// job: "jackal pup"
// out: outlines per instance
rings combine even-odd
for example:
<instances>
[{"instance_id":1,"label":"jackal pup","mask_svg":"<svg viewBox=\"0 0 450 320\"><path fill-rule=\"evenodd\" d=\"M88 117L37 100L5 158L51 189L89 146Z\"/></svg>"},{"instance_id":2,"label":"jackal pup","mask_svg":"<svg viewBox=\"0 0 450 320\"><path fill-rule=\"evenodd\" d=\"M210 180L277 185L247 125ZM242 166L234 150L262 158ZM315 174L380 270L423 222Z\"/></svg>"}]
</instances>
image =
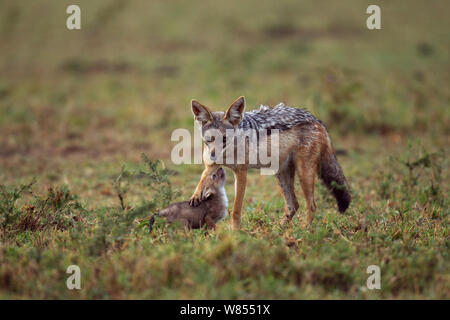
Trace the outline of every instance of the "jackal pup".
<instances>
[{"instance_id":1,"label":"jackal pup","mask_svg":"<svg viewBox=\"0 0 450 320\"><path fill-rule=\"evenodd\" d=\"M226 216L228 207L228 199L224 188L226 177L224 169L220 167L219 168L206 177L203 192L203 196L206 200L202 202L199 206L195 207L190 206L188 201L174 203L150 217L149 224L149 229L151 233L156 216L164 217L170 224L178 220L186 229L197 229L206 225L207 229L215 229L216 223Z\"/></svg>"}]
</instances>

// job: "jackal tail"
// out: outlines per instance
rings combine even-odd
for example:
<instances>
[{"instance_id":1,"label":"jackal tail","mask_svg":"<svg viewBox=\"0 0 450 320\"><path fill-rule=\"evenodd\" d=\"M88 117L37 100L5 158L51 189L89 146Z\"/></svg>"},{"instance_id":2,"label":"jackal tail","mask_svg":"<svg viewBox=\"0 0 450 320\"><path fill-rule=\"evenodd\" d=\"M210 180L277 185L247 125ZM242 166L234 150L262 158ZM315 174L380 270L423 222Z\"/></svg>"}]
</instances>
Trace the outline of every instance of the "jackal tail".
<instances>
[{"instance_id":1,"label":"jackal tail","mask_svg":"<svg viewBox=\"0 0 450 320\"><path fill-rule=\"evenodd\" d=\"M330 144L326 149L321 156L319 170L319 176L323 182L332 193L336 200L338 205L338 209L340 213L344 213L349 206L351 201L351 197L348 184L341 167L338 162L335 154Z\"/></svg>"}]
</instances>

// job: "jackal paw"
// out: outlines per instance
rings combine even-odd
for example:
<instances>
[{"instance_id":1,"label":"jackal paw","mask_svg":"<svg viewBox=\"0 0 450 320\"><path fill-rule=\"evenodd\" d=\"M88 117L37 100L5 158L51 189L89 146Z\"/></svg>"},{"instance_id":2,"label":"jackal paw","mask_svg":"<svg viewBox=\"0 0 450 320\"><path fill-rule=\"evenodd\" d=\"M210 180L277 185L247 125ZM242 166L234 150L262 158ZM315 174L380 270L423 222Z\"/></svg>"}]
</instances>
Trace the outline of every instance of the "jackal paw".
<instances>
[{"instance_id":1,"label":"jackal paw","mask_svg":"<svg viewBox=\"0 0 450 320\"><path fill-rule=\"evenodd\" d=\"M202 194L194 194L189 201L189 205L193 207L197 207L202 201L203 200L202 198Z\"/></svg>"}]
</instances>

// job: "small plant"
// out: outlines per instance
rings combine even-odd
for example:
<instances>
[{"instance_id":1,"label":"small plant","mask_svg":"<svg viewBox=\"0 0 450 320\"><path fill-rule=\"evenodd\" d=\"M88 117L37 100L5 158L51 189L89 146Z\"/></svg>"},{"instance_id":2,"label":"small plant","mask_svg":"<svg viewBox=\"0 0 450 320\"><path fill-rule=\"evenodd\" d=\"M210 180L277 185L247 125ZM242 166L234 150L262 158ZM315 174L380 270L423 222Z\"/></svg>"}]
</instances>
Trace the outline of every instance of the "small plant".
<instances>
[{"instance_id":1,"label":"small plant","mask_svg":"<svg viewBox=\"0 0 450 320\"><path fill-rule=\"evenodd\" d=\"M81 214L84 210L80 203L78 201L78 196L71 194L66 185L60 188L49 188L47 193L44 197L34 196L33 201L24 205L21 209L22 215L18 224L18 228L22 231L36 231L51 228L55 228L58 230L66 230L82 219Z\"/></svg>"},{"instance_id":2,"label":"small plant","mask_svg":"<svg viewBox=\"0 0 450 320\"><path fill-rule=\"evenodd\" d=\"M0 221L2 232L2 236L4 241L20 233L27 232L43 232L54 229L61 230L65 230L74 226L74 224L82 220L81 214L84 210L75 195L71 194L67 187L54 188L50 187L45 195L41 196L34 194L32 189L34 181L28 184L22 184L18 186L7 187L0 184ZM19 201L24 202L23 206L18 205ZM24 196L28 193L29 197Z\"/></svg>"},{"instance_id":3,"label":"small plant","mask_svg":"<svg viewBox=\"0 0 450 320\"><path fill-rule=\"evenodd\" d=\"M398 157L389 157L389 167L393 170L387 174L383 174L383 178L378 188L381 198L389 200L391 204L397 203L402 205L401 208L397 206L397 210L406 212L418 205L432 209L436 205L440 206L445 205L446 201L442 187L444 166L446 166L446 160L443 152L430 152L423 148L418 144L409 143L408 149L403 154Z\"/></svg>"},{"instance_id":4,"label":"small plant","mask_svg":"<svg viewBox=\"0 0 450 320\"><path fill-rule=\"evenodd\" d=\"M135 226L142 227L148 224L147 216L148 218L152 212L167 205L178 194L172 188L169 178L174 172L166 169L161 161L156 161L149 159L145 154L141 154L143 163L135 170L127 169L127 166L123 166L119 175L113 180L113 186L118 198L120 206L97 211L98 223L95 233L88 246L88 251L92 254L98 254L112 247L120 248L136 230ZM150 200L142 200L138 204L128 203L127 199L132 190L135 190L139 188L150 190Z\"/></svg>"},{"instance_id":5,"label":"small plant","mask_svg":"<svg viewBox=\"0 0 450 320\"><path fill-rule=\"evenodd\" d=\"M169 177L175 173L175 172L165 168L163 161L153 160L149 159L143 152L142 157L143 164L136 170L129 170L122 166L122 171L114 183L115 188L122 207L125 211L125 206L123 198L130 188L130 184L132 183L136 186L147 188L151 191L153 197L153 201L156 207L161 208L167 206L169 203L177 194L172 188Z\"/></svg>"},{"instance_id":6,"label":"small plant","mask_svg":"<svg viewBox=\"0 0 450 320\"><path fill-rule=\"evenodd\" d=\"M31 193L31 189L34 181L28 184L22 184L18 186L8 187L0 184L0 225L1 227L3 240L5 241L8 236L12 226L15 226L21 215L21 211L18 208L16 203L18 199L20 199L24 193Z\"/></svg>"},{"instance_id":7,"label":"small plant","mask_svg":"<svg viewBox=\"0 0 450 320\"><path fill-rule=\"evenodd\" d=\"M443 152L430 152L419 145L415 147L410 143L407 151L404 156L396 160L408 169L406 179L403 179L402 188L404 192L409 192L412 194L416 194L418 200L423 204L427 202L437 202L441 203L444 199L441 188L443 168L445 164L445 158Z\"/></svg>"}]
</instances>

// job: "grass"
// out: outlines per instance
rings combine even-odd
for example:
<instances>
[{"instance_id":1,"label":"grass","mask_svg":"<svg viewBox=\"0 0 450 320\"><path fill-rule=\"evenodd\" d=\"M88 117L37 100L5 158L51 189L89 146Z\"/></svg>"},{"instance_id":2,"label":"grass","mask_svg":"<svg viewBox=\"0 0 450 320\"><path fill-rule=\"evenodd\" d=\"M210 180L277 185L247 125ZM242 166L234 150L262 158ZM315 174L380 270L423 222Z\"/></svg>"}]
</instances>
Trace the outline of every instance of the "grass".
<instances>
[{"instance_id":1,"label":"grass","mask_svg":"<svg viewBox=\"0 0 450 320\"><path fill-rule=\"evenodd\" d=\"M381 2L382 30L370 32L365 26L367 1L244 1L211 2L189 1L77 1L82 11L82 30L70 31L65 28L66 4L53 0L22 4L9 0L0 2L0 38L2 45L0 68L0 298L93 299L168 299L173 298L230 299L450 299L449 265L448 140L450 130L448 61L448 3L431 4L425 1ZM241 94L247 97L247 110L261 103L304 106L326 123L352 190L353 201L348 211L341 216L325 187L316 184L317 215L311 227L305 227L305 206L297 181L300 209L290 225L282 225L284 202L273 177L260 176L257 171L249 173L241 231L232 232L230 217L219 223L217 231L207 234L202 229L186 233L157 221L154 234L150 236L145 227L148 215L169 202L190 198L200 176L202 165L173 165L170 160L172 130L179 128L194 129L188 101L193 98L221 110ZM66 289L66 268L73 263L81 267L81 291ZM378 265L381 269L381 290L367 290L367 266ZM226 188L231 204L234 196L232 173L228 171Z\"/></svg>"}]
</instances>

